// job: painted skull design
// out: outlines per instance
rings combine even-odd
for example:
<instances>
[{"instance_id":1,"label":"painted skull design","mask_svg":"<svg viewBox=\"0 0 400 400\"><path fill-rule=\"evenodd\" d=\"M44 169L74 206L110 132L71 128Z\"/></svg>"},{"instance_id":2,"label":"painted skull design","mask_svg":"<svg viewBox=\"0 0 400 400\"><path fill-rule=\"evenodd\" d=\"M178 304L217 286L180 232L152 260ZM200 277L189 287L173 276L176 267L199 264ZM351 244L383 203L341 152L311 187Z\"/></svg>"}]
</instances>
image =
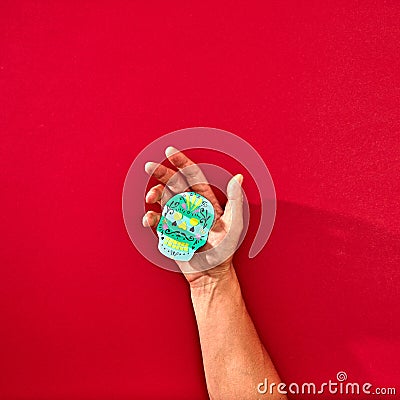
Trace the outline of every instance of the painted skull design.
<instances>
[{"instance_id":1,"label":"painted skull design","mask_svg":"<svg viewBox=\"0 0 400 400\"><path fill-rule=\"evenodd\" d=\"M174 260L187 261L191 259L195 251L207 242L208 234L214 221L214 208L208 199L194 192L183 192L172 197L164 206L160 220L156 230L159 238L158 247L159 251L166 256Z\"/></svg>"}]
</instances>

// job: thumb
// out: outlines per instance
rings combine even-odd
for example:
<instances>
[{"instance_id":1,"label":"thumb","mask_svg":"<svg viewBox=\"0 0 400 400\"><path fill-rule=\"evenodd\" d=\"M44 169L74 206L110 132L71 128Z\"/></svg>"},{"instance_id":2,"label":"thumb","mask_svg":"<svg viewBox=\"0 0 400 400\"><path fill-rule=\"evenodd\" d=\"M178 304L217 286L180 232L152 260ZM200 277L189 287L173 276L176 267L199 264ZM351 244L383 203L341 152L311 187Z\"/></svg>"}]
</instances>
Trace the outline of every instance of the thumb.
<instances>
[{"instance_id":1,"label":"thumb","mask_svg":"<svg viewBox=\"0 0 400 400\"><path fill-rule=\"evenodd\" d=\"M237 174L230 180L227 186L227 199L228 199L223 216L223 221L233 228L240 228L240 232L243 224L243 195L241 186L243 181L243 175Z\"/></svg>"}]
</instances>

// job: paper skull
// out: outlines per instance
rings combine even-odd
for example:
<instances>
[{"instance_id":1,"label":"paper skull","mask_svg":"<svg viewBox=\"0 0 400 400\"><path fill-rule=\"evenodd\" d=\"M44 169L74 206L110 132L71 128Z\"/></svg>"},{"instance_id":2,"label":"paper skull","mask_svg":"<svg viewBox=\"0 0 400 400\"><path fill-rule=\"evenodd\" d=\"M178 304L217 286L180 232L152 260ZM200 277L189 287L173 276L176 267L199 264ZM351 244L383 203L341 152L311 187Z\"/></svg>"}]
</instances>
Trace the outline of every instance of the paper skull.
<instances>
[{"instance_id":1,"label":"paper skull","mask_svg":"<svg viewBox=\"0 0 400 400\"><path fill-rule=\"evenodd\" d=\"M183 192L172 197L164 206L161 217L156 229L159 240L158 245L159 251L166 256L174 260L187 261L191 259L195 251L207 242L208 235L214 221L214 209L209 200L195 192Z\"/></svg>"}]
</instances>

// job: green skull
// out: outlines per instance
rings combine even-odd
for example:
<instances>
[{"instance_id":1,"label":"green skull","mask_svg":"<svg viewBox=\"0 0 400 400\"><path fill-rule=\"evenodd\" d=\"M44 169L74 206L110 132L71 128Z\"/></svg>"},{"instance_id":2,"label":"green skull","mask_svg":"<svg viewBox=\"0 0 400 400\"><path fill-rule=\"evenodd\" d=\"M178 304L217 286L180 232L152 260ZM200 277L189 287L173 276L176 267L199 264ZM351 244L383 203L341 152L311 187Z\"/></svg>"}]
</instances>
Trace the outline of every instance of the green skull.
<instances>
[{"instance_id":1,"label":"green skull","mask_svg":"<svg viewBox=\"0 0 400 400\"><path fill-rule=\"evenodd\" d=\"M187 261L191 259L195 251L207 242L208 235L214 221L214 209L209 200L195 192L184 192L173 196L165 205L163 209L161 218L156 230L159 238L158 247L159 251L166 256L174 260Z\"/></svg>"}]
</instances>

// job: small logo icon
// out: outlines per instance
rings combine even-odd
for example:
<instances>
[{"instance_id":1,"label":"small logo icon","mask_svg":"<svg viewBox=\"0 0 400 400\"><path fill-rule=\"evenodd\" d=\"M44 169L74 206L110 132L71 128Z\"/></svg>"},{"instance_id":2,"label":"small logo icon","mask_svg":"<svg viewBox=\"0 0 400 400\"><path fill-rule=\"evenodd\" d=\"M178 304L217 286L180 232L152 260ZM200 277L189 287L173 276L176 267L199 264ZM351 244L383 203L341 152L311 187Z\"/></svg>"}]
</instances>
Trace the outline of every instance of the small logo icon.
<instances>
[{"instance_id":1,"label":"small logo icon","mask_svg":"<svg viewBox=\"0 0 400 400\"><path fill-rule=\"evenodd\" d=\"M343 381L347 380L348 377L347 376L346 372L342 371L341 371L337 373L337 379L339 382L343 382Z\"/></svg>"}]
</instances>

